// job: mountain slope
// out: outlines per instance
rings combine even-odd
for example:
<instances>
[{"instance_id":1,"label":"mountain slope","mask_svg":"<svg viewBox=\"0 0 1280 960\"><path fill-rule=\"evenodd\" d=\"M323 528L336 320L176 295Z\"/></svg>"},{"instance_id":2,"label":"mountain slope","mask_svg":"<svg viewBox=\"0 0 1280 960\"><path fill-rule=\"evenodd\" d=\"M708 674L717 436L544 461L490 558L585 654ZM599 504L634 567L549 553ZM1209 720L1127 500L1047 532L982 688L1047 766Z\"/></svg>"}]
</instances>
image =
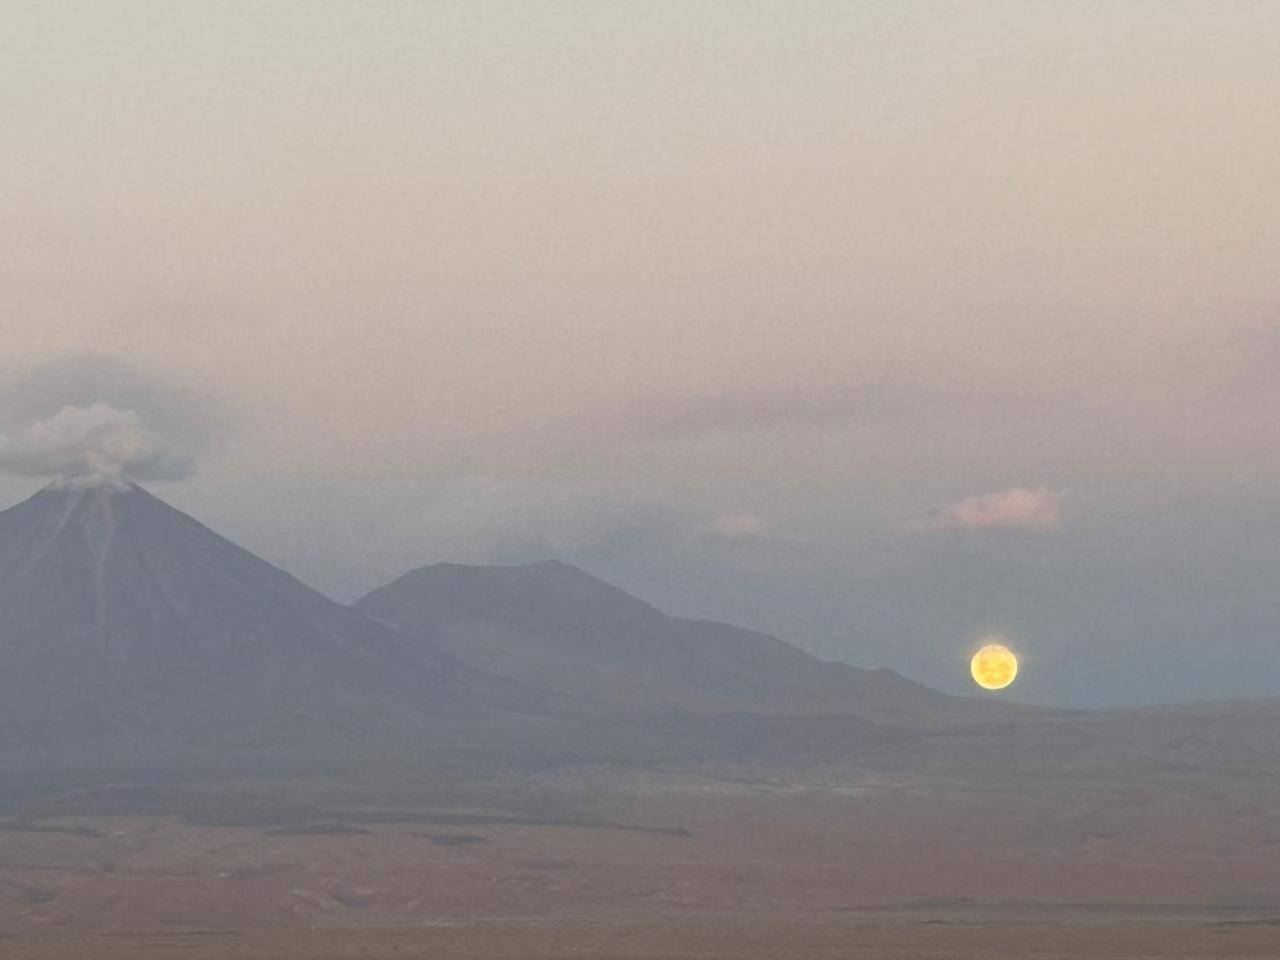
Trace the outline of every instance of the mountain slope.
<instances>
[{"instance_id":1,"label":"mountain slope","mask_svg":"<svg viewBox=\"0 0 1280 960\"><path fill-rule=\"evenodd\" d=\"M846 664L824 662L768 634L711 622L674 617L570 565L554 561L515 567L483 567L441 564L414 570L356 602L356 609L418 639L424 649L443 648L480 669L570 695L647 708L710 712L762 711L794 714L853 713L881 722L915 724L950 718L995 719L1010 713L1006 705L948 697L886 670L864 671Z\"/></svg>"},{"instance_id":2,"label":"mountain slope","mask_svg":"<svg viewBox=\"0 0 1280 960\"><path fill-rule=\"evenodd\" d=\"M145 742L170 739L231 740L258 743L423 730L442 718L477 713L487 705L520 706L521 694L513 685L487 677L442 652L417 645L412 663L403 656L403 641L390 630L328 599L135 486L122 490L104 486L83 490L46 489L0 515L0 744L32 745L83 740L121 739Z\"/></svg>"}]
</instances>

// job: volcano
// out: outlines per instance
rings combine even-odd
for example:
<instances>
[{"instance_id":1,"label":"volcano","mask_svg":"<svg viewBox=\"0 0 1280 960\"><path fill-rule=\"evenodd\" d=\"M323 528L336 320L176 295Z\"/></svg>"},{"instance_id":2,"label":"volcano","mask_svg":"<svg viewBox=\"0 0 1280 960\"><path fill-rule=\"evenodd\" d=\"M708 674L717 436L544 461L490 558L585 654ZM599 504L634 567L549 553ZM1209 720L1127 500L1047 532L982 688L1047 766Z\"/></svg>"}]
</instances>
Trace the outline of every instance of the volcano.
<instances>
[{"instance_id":1,"label":"volcano","mask_svg":"<svg viewBox=\"0 0 1280 960\"><path fill-rule=\"evenodd\" d=\"M532 700L511 684L486 675L442 651L414 644L412 661L404 656L402 639L386 627L327 598L139 488L104 485L83 489L48 488L0 514L0 750L111 741L140 745L178 742L262 745L383 734L418 734L464 716L527 707Z\"/></svg>"}]
</instances>

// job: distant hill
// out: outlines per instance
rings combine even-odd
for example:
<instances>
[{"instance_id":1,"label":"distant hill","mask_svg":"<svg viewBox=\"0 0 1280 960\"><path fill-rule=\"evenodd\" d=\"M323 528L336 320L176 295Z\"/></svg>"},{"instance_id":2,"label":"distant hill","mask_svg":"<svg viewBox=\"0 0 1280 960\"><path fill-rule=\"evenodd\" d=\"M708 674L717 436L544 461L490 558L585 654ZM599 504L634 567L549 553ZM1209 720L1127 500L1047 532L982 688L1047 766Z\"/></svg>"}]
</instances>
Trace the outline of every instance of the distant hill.
<instances>
[{"instance_id":1,"label":"distant hill","mask_svg":"<svg viewBox=\"0 0 1280 960\"><path fill-rule=\"evenodd\" d=\"M519 566L468 566L444 563L415 570L359 600L354 608L416 639L425 655L441 648L479 669L567 695L634 707L702 713L757 712L788 714L850 714L879 722L911 726L970 720L999 720L1020 710L1004 703L952 697L917 684L889 670L862 670L847 664L823 661L773 636L716 622L677 618L569 564L552 561Z\"/></svg>"}]
</instances>

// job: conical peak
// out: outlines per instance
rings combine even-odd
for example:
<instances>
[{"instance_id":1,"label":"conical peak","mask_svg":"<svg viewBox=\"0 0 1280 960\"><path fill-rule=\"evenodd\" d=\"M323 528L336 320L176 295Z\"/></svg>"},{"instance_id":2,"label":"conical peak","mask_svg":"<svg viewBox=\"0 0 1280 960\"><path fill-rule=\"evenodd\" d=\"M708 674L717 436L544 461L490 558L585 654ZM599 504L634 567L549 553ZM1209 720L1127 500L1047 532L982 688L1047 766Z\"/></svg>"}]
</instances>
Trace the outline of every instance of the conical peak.
<instances>
[{"instance_id":1,"label":"conical peak","mask_svg":"<svg viewBox=\"0 0 1280 960\"><path fill-rule=\"evenodd\" d=\"M43 543L89 525L97 528L106 523L115 528L124 523L134 527L141 522L151 526L166 521L166 517L182 515L131 482L122 488L112 485L70 488L59 484L50 484L22 502L0 511L0 537L16 542L15 538L29 538L30 544Z\"/></svg>"},{"instance_id":2,"label":"conical peak","mask_svg":"<svg viewBox=\"0 0 1280 960\"><path fill-rule=\"evenodd\" d=\"M70 484L63 482L55 482L46 486L18 507L29 505L47 508L56 507L65 510L80 508L92 509L106 507L122 498L143 494L142 489L131 483L120 485L114 483Z\"/></svg>"},{"instance_id":3,"label":"conical peak","mask_svg":"<svg viewBox=\"0 0 1280 960\"><path fill-rule=\"evenodd\" d=\"M55 480L41 489L37 495L60 496L68 496L86 499L92 498L101 499L138 492L142 489L135 483L117 478L98 475Z\"/></svg>"},{"instance_id":4,"label":"conical peak","mask_svg":"<svg viewBox=\"0 0 1280 960\"><path fill-rule=\"evenodd\" d=\"M55 483L48 488L56 492L79 496L85 499L107 499L129 494L138 489L134 484L115 480L96 480L91 482L86 480L63 483Z\"/></svg>"},{"instance_id":5,"label":"conical peak","mask_svg":"<svg viewBox=\"0 0 1280 960\"><path fill-rule=\"evenodd\" d=\"M81 489L50 486L0 515L0 753L25 736L68 738L205 735L206 730L263 741L421 731L434 710L473 709L467 691L483 689L490 679L433 648L408 668L402 639L382 625L327 598L137 486L107 485ZM521 702L494 694L494 705Z\"/></svg>"},{"instance_id":6,"label":"conical peak","mask_svg":"<svg viewBox=\"0 0 1280 960\"><path fill-rule=\"evenodd\" d=\"M106 474L91 474L58 479L49 485L53 489L68 491L103 491L126 492L133 484L118 477Z\"/></svg>"}]
</instances>

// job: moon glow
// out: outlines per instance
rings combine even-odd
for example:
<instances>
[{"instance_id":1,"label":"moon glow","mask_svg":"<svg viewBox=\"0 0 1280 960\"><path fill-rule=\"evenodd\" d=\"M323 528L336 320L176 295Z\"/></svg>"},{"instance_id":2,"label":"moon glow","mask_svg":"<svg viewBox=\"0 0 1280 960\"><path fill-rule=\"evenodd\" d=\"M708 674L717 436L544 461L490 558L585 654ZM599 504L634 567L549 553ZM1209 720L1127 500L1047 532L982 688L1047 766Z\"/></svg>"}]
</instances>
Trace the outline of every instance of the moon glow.
<instances>
[{"instance_id":1,"label":"moon glow","mask_svg":"<svg viewBox=\"0 0 1280 960\"><path fill-rule=\"evenodd\" d=\"M1018 659L1008 647L998 643L989 643L981 648L971 659L971 673L974 680L979 686L987 690L999 690L1008 687L1016 678L1018 671Z\"/></svg>"}]
</instances>

